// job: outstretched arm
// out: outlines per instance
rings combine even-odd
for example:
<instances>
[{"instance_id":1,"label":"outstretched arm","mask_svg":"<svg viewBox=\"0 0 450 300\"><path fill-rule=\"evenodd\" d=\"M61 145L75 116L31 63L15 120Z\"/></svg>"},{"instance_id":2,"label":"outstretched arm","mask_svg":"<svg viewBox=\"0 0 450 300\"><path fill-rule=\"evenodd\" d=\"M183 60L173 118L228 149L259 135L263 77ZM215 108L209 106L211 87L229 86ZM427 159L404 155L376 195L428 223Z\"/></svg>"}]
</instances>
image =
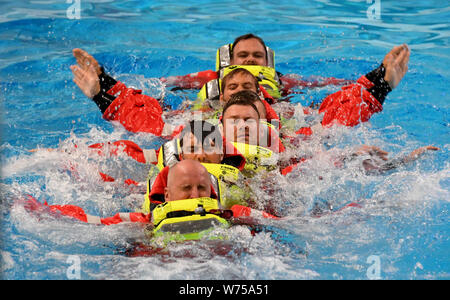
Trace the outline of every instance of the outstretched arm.
<instances>
[{"instance_id":1,"label":"outstretched arm","mask_svg":"<svg viewBox=\"0 0 450 300\"><path fill-rule=\"evenodd\" d=\"M47 212L55 215L56 216L61 215L70 217L86 223L95 224L111 225L121 223L136 223L151 224L151 214L147 214L134 212L128 213L118 213L111 217L101 218L97 216L93 216L85 213L85 211L80 207L73 205L49 205L45 202L44 204L40 203L37 199L30 195L19 200L23 202L25 209L31 212L42 213Z\"/></svg>"},{"instance_id":2,"label":"outstretched arm","mask_svg":"<svg viewBox=\"0 0 450 300\"><path fill-rule=\"evenodd\" d=\"M409 154L403 157L391 159L388 159L388 152L385 151L375 146L362 145L349 155L345 156L340 161L344 163L355 159L361 156L365 156L362 162L362 165L365 171L370 174L379 174L399 167L407 164L416 160L427 151L436 151L441 150L437 147L431 146L432 145L421 147L413 151Z\"/></svg>"},{"instance_id":3,"label":"outstretched arm","mask_svg":"<svg viewBox=\"0 0 450 300\"><path fill-rule=\"evenodd\" d=\"M214 79L218 78L217 72L211 70L203 71L180 76L161 77L160 80L168 86L173 86L180 89L199 89L203 87L206 83Z\"/></svg>"},{"instance_id":4,"label":"outstretched arm","mask_svg":"<svg viewBox=\"0 0 450 300\"><path fill-rule=\"evenodd\" d=\"M410 51L406 44L395 47L385 56L381 65L376 69L365 75L365 78L369 80L373 85L372 87L368 88L368 91L377 99L380 104L383 104L387 94L393 90L396 87L407 72L410 53Z\"/></svg>"},{"instance_id":5,"label":"outstretched arm","mask_svg":"<svg viewBox=\"0 0 450 300\"><path fill-rule=\"evenodd\" d=\"M342 87L342 89L326 97L321 104L318 112L324 114L322 122L322 126L330 126L335 123L347 126L354 126L362 122L368 121L374 113L382 111L385 98L390 91L397 86L406 73L410 52L406 45L402 45L393 48L385 57L382 64L378 68L359 78L356 83Z\"/></svg>"},{"instance_id":6,"label":"outstretched arm","mask_svg":"<svg viewBox=\"0 0 450 300\"><path fill-rule=\"evenodd\" d=\"M385 56L382 63L383 71L375 69L374 71L383 72L378 75L381 77L372 76L373 81L369 78L375 85L380 84L379 80L382 79L389 85L390 90L386 92L386 96L388 92L397 86L408 70L408 63L410 55L410 51L406 44L395 47ZM348 85L354 82L353 80L339 79L333 77L327 78L319 78L312 81L304 80L301 76L294 74L289 74L279 77L283 85L283 94L289 94L294 87L303 87L310 88L321 87L329 85ZM374 96L378 99L376 95Z\"/></svg>"},{"instance_id":7,"label":"outstretched arm","mask_svg":"<svg viewBox=\"0 0 450 300\"><path fill-rule=\"evenodd\" d=\"M368 173L380 173L388 171L399 167L407 164L416 160L426 152L429 151L437 151L441 149L437 147L431 146L427 146L421 147L413 151L408 155L404 157L400 158L393 159L382 164L378 164L371 159L363 160L363 166Z\"/></svg>"},{"instance_id":8,"label":"outstretched arm","mask_svg":"<svg viewBox=\"0 0 450 300\"><path fill-rule=\"evenodd\" d=\"M301 76L297 74L288 74L280 76L280 80L282 84L282 96L286 96L293 93L293 89L298 88L313 88L322 87L326 86L331 85L341 86L350 84L354 82L354 80L340 79L332 77L317 77L312 80L306 80Z\"/></svg>"}]
</instances>

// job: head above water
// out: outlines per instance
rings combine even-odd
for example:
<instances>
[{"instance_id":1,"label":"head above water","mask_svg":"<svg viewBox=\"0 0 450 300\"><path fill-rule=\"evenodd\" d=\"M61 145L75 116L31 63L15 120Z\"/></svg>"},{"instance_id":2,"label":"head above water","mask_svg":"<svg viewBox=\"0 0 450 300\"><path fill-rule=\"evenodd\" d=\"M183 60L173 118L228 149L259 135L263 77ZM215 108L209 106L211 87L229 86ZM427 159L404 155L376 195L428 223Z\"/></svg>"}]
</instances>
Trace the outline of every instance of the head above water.
<instances>
[{"instance_id":1,"label":"head above water","mask_svg":"<svg viewBox=\"0 0 450 300\"><path fill-rule=\"evenodd\" d=\"M172 201L205 197L211 197L211 182L209 173L203 165L197 161L188 159L179 162L170 168L168 173L167 184L165 188L165 201Z\"/></svg>"},{"instance_id":2,"label":"head above water","mask_svg":"<svg viewBox=\"0 0 450 300\"><path fill-rule=\"evenodd\" d=\"M263 40L259 37L250 33L237 37L233 43L230 63L233 65L256 65L267 66L267 49L265 44Z\"/></svg>"},{"instance_id":3,"label":"head above water","mask_svg":"<svg viewBox=\"0 0 450 300\"><path fill-rule=\"evenodd\" d=\"M221 89L222 93L220 95L220 102L224 103L228 102L232 94L236 93L243 90L249 90L258 93L260 92L258 80L251 72L243 68L236 68L223 77L221 84Z\"/></svg>"},{"instance_id":4,"label":"head above water","mask_svg":"<svg viewBox=\"0 0 450 300\"><path fill-rule=\"evenodd\" d=\"M222 119L224 130L224 134L226 139L231 142L235 142L258 145L259 141L259 128L260 114L255 103L260 102L259 95L249 90L244 90L237 93L233 94L223 108Z\"/></svg>"},{"instance_id":5,"label":"head above water","mask_svg":"<svg viewBox=\"0 0 450 300\"><path fill-rule=\"evenodd\" d=\"M219 128L208 122L203 120L194 120L189 122L180 135L180 145L181 149L180 158L184 160L187 159L195 160L204 163L220 163L223 158L223 140Z\"/></svg>"},{"instance_id":6,"label":"head above water","mask_svg":"<svg viewBox=\"0 0 450 300\"><path fill-rule=\"evenodd\" d=\"M222 116L227 109L230 106L226 104L229 102L236 104L238 103L246 105L246 103L250 103L249 106L253 106L251 104L255 107L258 113L260 119L265 120L267 113L265 106L261 98L257 92L255 92L253 88L249 89L241 88L236 88L237 91L228 95L227 99L226 101L224 96L223 100L223 109ZM249 72L244 74L249 74ZM243 69L238 69L241 70Z\"/></svg>"}]
</instances>

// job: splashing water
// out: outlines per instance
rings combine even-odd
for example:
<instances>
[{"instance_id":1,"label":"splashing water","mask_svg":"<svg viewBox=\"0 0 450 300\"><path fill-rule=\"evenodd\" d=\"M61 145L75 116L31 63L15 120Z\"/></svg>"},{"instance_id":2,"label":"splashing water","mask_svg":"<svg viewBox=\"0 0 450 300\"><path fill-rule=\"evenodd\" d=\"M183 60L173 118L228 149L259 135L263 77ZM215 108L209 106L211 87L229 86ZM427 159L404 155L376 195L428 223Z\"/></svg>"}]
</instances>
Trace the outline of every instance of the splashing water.
<instances>
[{"instance_id":1,"label":"splashing water","mask_svg":"<svg viewBox=\"0 0 450 300\"><path fill-rule=\"evenodd\" d=\"M2 57L0 71L2 112L1 179L2 246L1 251L1 274L4 279L71 279L70 269L78 257L81 279L367 279L374 261L379 261L379 277L385 279L450 279L448 210L450 195L449 131L448 78L448 28L445 14L450 10L440 2L423 4L413 2L400 5L382 2L381 21L367 20L365 2L346 1L333 5L327 1L299 1L258 5L258 16L237 1L219 9L215 2L202 1L200 6L141 1L86 3L79 20L66 19L67 5L58 0L31 4L15 1L6 4L1 17ZM167 108L177 109L196 96L196 91L172 91L157 79L163 76L180 75L213 68L216 48L248 31L261 35L277 54L277 68L280 72L300 74L306 78L316 76L355 79L377 66L386 52L402 37L412 50L408 73L397 89L388 96L383 111L356 128L333 128L289 148L286 155L312 157L285 176L274 172L256 177L251 184L258 197L260 207L275 207L284 219L262 222L254 236L244 225L215 230L225 239L171 244L166 248L130 257L137 244L148 243L145 227L134 224L103 226L84 224L72 219L42 212L29 212L22 202L29 195L52 204L73 204L81 207L89 214L104 217L139 210L146 190L124 184L125 178L145 182L149 168L125 156L96 155L87 147L93 143L129 139L144 148L158 148L165 140L146 134L130 134L118 125L104 121L95 104L84 97L71 81L69 66L74 63L70 50L81 46L95 56L113 76L162 101ZM338 167L335 158L347 155L361 144L374 145L389 152L390 158L401 157L422 146L434 143L441 151L426 154L418 161L381 174L367 174L362 166L364 156ZM297 90L291 101L307 107L340 87L328 87ZM296 115L307 123L316 122L317 116ZM104 182L98 172L114 176L115 182ZM168 120L176 125L182 123L186 115ZM97 34L92 38L86 35L92 31Z\"/></svg>"}]
</instances>

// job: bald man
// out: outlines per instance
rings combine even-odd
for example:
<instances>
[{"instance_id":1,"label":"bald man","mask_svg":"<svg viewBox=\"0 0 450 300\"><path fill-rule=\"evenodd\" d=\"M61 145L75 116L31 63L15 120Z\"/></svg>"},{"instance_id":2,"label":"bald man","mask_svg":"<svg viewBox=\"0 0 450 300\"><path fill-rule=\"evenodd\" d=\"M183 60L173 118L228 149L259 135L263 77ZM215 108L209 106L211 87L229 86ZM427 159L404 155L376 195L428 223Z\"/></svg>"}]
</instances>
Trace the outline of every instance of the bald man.
<instances>
[{"instance_id":1,"label":"bald man","mask_svg":"<svg viewBox=\"0 0 450 300\"><path fill-rule=\"evenodd\" d=\"M211 182L209 173L203 165L197 161L191 160L187 160L182 160L172 167L169 170L167 181L167 185L164 191L165 201L171 201L204 197L211 197Z\"/></svg>"},{"instance_id":2,"label":"bald man","mask_svg":"<svg viewBox=\"0 0 450 300\"><path fill-rule=\"evenodd\" d=\"M182 160L169 169L167 184L165 191L165 201L171 201L200 198L203 197L212 197L214 191L212 190L210 176L206 168L197 161L191 160ZM86 214L82 208L74 205L51 205L39 203L34 197L30 196L26 199L27 209L33 211L43 207L47 207L53 212L58 212L63 215L72 217L86 223L109 225L125 222L146 223L150 223L152 218L150 213L147 214L138 212L124 213L118 213L111 217L102 218ZM256 210L242 205L233 205L231 208L233 218L243 217L244 219L250 216L255 217L259 216L263 218L277 219L278 218L265 212Z\"/></svg>"}]
</instances>

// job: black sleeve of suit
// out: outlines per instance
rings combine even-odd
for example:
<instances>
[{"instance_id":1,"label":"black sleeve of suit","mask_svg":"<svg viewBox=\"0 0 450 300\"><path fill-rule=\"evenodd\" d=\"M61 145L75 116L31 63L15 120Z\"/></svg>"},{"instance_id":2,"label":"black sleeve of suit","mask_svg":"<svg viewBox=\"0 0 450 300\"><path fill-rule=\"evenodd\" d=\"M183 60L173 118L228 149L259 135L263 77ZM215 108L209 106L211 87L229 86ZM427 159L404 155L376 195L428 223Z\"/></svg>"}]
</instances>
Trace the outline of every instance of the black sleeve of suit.
<instances>
[{"instance_id":1,"label":"black sleeve of suit","mask_svg":"<svg viewBox=\"0 0 450 300\"><path fill-rule=\"evenodd\" d=\"M115 99L115 97L106 93L99 92L96 96L94 96L93 100L99 108L102 113L103 114L109 106Z\"/></svg>"},{"instance_id":2,"label":"black sleeve of suit","mask_svg":"<svg viewBox=\"0 0 450 300\"><path fill-rule=\"evenodd\" d=\"M384 79L385 73L385 68L383 64L382 64L376 69L375 69L367 74L366 73L366 78L374 84L374 87L373 87L367 90L370 92L383 106L383 104L388 93L392 90L389 85Z\"/></svg>"},{"instance_id":3,"label":"black sleeve of suit","mask_svg":"<svg viewBox=\"0 0 450 300\"><path fill-rule=\"evenodd\" d=\"M104 72L104 68L102 66L101 71L103 72L99 75L100 91L97 95L94 96L93 100L97 105L102 113L104 113L109 106L115 99L116 97L107 93L117 82L116 80Z\"/></svg>"}]
</instances>

